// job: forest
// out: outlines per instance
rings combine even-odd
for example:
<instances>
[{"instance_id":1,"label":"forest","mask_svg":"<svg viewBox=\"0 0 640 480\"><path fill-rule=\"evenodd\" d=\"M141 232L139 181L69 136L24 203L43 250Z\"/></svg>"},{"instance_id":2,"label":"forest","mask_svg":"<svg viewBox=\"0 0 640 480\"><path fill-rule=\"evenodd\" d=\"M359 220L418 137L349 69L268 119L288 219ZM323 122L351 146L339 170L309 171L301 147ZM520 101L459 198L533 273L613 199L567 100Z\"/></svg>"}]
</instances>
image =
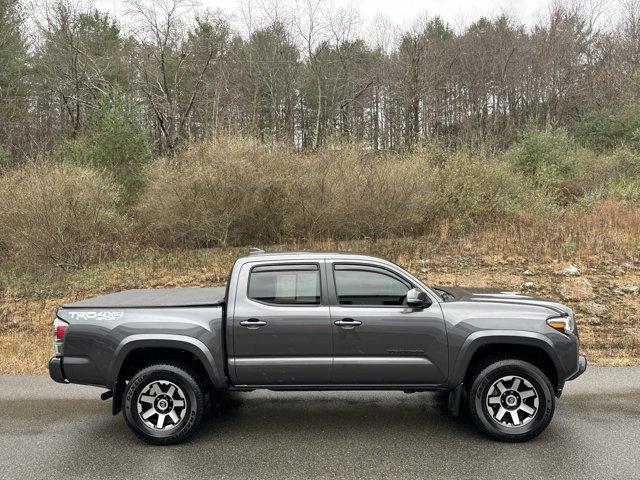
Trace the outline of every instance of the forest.
<instances>
[{"instance_id":1,"label":"forest","mask_svg":"<svg viewBox=\"0 0 640 480\"><path fill-rule=\"evenodd\" d=\"M541 12L538 20L526 24L508 12L474 20L465 25L451 25L440 18L421 14L409 25L397 25L382 15L364 22L358 9L321 0L297 0L293 3L245 1L236 13L200 9L189 0L127 0L119 17L94 9L90 3L61 0L34 6L14 0L0 0L0 162L9 165L47 154L87 157L83 160L114 164L143 161L146 155L171 154L187 142L241 135L303 151L354 144L363 149L404 151L425 144L497 150L510 146L527 129L563 128L575 133L583 142L599 150L635 135L640 119L619 119L623 125L611 126L610 114L635 101L640 91L640 3L636 0L613 2L560 2ZM99 143L116 141L121 150L110 154L100 151Z\"/></svg>"}]
</instances>

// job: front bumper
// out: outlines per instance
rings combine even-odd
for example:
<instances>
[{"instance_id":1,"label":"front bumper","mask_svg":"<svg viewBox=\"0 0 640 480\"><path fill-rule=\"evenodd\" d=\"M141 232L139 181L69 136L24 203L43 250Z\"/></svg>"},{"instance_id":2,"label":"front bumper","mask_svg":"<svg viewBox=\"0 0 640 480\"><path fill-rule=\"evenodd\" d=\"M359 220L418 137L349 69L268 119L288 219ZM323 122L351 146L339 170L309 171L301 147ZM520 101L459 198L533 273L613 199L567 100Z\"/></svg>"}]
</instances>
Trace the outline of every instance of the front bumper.
<instances>
[{"instance_id":1,"label":"front bumper","mask_svg":"<svg viewBox=\"0 0 640 480\"><path fill-rule=\"evenodd\" d=\"M578 370L571 376L567 379L568 381L573 380L577 378L584 373L587 367L587 360L585 356L581 355L578 358Z\"/></svg>"},{"instance_id":2,"label":"front bumper","mask_svg":"<svg viewBox=\"0 0 640 480\"><path fill-rule=\"evenodd\" d=\"M62 366L62 357L55 356L51 358L49 362L49 374L52 379L56 382L61 383L69 383L64 376L64 372Z\"/></svg>"}]
</instances>

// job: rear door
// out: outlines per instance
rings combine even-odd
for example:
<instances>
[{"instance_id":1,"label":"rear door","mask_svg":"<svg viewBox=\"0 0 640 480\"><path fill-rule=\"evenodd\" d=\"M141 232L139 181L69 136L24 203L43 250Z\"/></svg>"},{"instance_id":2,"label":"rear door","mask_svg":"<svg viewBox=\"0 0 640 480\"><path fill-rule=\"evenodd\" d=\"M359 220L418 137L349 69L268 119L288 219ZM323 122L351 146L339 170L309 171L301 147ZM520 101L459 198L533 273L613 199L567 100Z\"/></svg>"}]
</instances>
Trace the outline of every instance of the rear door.
<instances>
[{"instance_id":1,"label":"rear door","mask_svg":"<svg viewBox=\"0 0 640 480\"><path fill-rule=\"evenodd\" d=\"M446 336L442 311L437 301L425 308L411 308L406 305L407 290L418 286L398 272L376 264L327 262L328 282L331 295L331 314L334 348L333 383L348 385L438 385L445 382L448 362Z\"/></svg>"},{"instance_id":2,"label":"rear door","mask_svg":"<svg viewBox=\"0 0 640 480\"><path fill-rule=\"evenodd\" d=\"M233 357L229 364L235 371L237 385L300 385L329 384L331 375L332 349L332 333L326 289L322 287L321 262L306 263L244 264L238 278L233 321Z\"/></svg>"}]
</instances>

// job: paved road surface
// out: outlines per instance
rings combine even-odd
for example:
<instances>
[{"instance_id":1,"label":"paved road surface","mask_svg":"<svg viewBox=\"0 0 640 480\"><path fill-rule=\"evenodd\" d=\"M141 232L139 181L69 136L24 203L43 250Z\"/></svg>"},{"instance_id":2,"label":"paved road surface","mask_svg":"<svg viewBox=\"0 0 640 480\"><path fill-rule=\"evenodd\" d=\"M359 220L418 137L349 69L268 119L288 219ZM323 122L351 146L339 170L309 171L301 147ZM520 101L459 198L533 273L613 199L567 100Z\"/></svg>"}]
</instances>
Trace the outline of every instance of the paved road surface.
<instances>
[{"instance_id":1,"label":"paved road surface","mask_svg":"<svg viewBox=\"0 0 640 480\"><path fill-rule=\"evenodd\" d=\"M0 377L0 479L32 480L37 479L105 478L196 479L228 478L300 479L327 478L480 478L503 479L554 478L571 479L640 478L640 368L589 368L584 376L568 384L550 427L537 439L525 444L500 444L478 435L468 419L456 420L443 413L444 406L435 394L426 393L407 394L391 392L303 393L254 392L238 395L209 417L200 433L187 444L170 447L151 447L140 442L125 426L121 416L110 416L110 402L101 402L97 388L55 384L46 377Z\"/></svg>"}]
</instances>

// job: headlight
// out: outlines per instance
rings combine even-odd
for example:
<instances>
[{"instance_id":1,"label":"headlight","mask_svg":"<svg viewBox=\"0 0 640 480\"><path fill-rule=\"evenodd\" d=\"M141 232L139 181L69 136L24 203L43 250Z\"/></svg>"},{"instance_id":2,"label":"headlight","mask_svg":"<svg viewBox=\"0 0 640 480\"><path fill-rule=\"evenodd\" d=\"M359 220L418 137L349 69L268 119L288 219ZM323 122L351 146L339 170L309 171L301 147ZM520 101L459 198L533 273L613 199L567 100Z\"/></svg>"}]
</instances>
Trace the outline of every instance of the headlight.
<instances>
[{"instance_id":1,"label":"headlight","mask_svg":"<svg viewBox=\"0 0 640 480\"><path fill-rule=\"evenodd\" d=\"M567 315L569 316L557 317L552 317L547 319L548 325L557 330L563 333L568 334L574 334L576 329L575 319L573 315Z\"/></svg>"}]
</instances>

